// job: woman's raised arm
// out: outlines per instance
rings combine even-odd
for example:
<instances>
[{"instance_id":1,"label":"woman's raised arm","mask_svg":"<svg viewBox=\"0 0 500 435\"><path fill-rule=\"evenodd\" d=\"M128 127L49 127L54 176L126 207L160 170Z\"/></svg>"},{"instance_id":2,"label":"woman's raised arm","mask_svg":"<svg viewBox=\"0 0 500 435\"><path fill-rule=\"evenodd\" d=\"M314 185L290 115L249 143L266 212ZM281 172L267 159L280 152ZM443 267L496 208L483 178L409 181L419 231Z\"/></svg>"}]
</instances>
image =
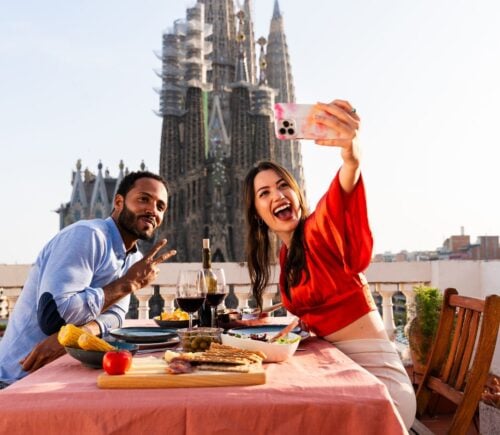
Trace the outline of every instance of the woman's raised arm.
<instances>
[{"instance_id":1,"label":"woman's raised arm","mask_svg":"<svg viewBox=\"0 0 500 435\"><path fill-rule=\"evenodd\" d=\"M360 172L360 150L358 144L358 131L360 123L360 119L356 111L348 101L342 100L335 100L329 104L317 103L318 112L314 117L316 122L332 130L338 138L326 140L318 140L314 142L319 145L340 147L343 164L340 170L339 179L342 189L347 193L351 193L359 180Z\"/></svg>"}]
</instances>

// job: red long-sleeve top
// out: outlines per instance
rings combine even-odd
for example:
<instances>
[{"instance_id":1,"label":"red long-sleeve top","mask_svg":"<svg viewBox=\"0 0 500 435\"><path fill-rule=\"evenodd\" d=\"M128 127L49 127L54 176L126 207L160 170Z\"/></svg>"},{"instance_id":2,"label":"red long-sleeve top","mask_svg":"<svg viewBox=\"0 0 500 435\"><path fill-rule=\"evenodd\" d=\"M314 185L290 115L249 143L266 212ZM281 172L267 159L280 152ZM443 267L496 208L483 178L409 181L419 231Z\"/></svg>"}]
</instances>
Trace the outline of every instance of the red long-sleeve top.
<instances>
[{"instance_id":1,"label":"red long-sleeve top","mask_svg":"<svg viewBox=\"0 0 500 435\"><path fill-rule=\"evenodd\" d=\"M350 324L376 307L369 289L363 285L359 274L367 268L371 260L373 241L368 221L365 192L361 176L352 192L348 194L342 190L338 172L328 190L319 202L315 211L305 220L304 231L306 266L309 272L309 280L303 271L300 284L291 288L291 300L284 294L285 272L285 263L287 255L287 247L283 244L280 253L280 289L283 302L288 311L296 315L317 335L325 336L337 331Z\"/></svg>"}]
</instances>

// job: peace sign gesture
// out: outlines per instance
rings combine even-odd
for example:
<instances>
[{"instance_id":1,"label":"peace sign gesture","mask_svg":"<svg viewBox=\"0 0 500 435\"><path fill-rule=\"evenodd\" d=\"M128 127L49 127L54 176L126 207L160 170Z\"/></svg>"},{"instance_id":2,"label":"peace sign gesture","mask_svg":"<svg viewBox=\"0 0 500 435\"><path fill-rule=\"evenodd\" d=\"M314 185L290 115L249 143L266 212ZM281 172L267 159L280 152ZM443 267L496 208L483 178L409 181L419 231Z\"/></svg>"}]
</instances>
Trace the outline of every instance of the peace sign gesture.
<instances>
[{"instance_id":1,"label":"peace sign gesture","mask_svg":"<svg viewBox=\"0 0 500 435\"><path fill-rule=\"evenodd\" d=\"M177 254L176 250L171 250L155 258L156 254L167 244L167 239L161 239L141 261L145 261L151 264L157 265L167 260Z\"/></svg>"},{"instance_id":2,"label":"peace sign gesture","mask_svg":"<svg viewBox=\"0 0 500 435\"><path fill-rule=\"evenodd\" d=\"M176 250L171 250L157 256L159 252L167 243L167 239L162 239L152 248L150 252L139 261L129 268L125 275L104 287L105 299L103 311L120 299L130 293L138 290L151 284L157 277L159 273L159 264L167 260L176 254Z\"/></svg>"},{"instance_id":3,"label":"peace sign gesture","mask_svg":"<svg viewBox=\"0 0 500 435\"><path fill-rule=\"evenodd\" d=\"M131 281L130 283L133 287L131 291L135 291L152 283L157 277L159 273L159 267L158 265L176 254L176 250L172 250L157 256L158 252L166 245L167 241L165 238L159 241L143 259L131 266L124 277Z\"/></svg>"}]
</instances>

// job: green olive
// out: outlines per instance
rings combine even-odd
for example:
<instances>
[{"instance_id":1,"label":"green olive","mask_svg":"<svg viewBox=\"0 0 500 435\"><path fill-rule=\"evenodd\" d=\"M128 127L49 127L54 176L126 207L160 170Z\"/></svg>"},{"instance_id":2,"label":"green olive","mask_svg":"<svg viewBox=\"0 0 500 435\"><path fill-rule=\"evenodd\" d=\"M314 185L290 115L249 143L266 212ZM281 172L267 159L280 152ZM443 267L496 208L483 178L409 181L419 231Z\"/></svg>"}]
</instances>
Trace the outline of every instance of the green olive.
<instances>
[{"instance_id":1,"label":"green olive","mask_svg":"<svg viewBox=\"0 0 500 435\"><path fill-rule=\"evenodd\" d=\"M194 337L191 341L191 346L193 350L196 350L199 346L200 341L201 337Z\"/></svg>"}]
</instances>

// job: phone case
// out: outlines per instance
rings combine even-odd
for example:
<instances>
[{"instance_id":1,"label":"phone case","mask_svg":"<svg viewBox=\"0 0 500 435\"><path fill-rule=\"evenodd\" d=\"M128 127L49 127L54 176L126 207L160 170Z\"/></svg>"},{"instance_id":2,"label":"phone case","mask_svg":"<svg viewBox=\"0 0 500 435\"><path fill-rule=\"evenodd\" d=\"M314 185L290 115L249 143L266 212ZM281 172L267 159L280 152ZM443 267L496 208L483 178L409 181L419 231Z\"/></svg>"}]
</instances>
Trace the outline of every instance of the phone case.
<instances>
[{"instance_id":1,"label":"phone case","mask_svg":"<svg viewBox=\"0 0 500 435\"><path fill-rule=\"evenodd\" d=\"M328 128L321 124L316 124L314 120L314 105L310 104L282 103L276 103L274 107L275 119L275 133L277 138L281 140L302 139L309 139L313 140L322 139L333 139L339 137L332 129Z\"/></svg>"}]
</instances>

